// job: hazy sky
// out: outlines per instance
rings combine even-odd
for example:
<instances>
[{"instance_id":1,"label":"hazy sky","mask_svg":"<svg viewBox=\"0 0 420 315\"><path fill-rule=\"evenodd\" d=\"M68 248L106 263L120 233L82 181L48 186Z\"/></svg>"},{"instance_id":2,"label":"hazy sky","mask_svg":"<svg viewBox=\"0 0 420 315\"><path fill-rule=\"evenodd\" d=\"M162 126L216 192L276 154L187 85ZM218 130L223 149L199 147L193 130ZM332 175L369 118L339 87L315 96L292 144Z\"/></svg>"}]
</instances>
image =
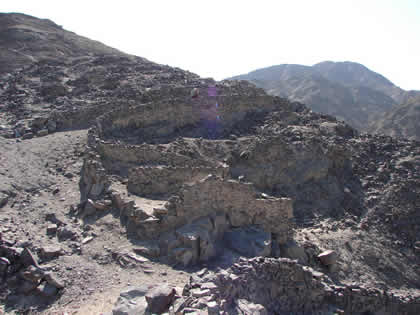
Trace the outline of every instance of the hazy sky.
<instances>
[{"instance_id":1,"label":"hazy sky","mask_svg":"<svg viewBox=\"0 0 420 315\"><path fill-rule=\"evenodd\" d=\"M152 61L182 68L206 77L218 79L249 72L258 68L285 63L311 65L325 60L358 62L385 76L397 85L405 89L420 89L420 0L380 0L346 1L334 0L286 1L206 0L171 0L93 1L1 0L0 12L20 12L42 18L48 18L70 31L102 42L125 52L144 57Z\"/></svg>"}]
</instances>

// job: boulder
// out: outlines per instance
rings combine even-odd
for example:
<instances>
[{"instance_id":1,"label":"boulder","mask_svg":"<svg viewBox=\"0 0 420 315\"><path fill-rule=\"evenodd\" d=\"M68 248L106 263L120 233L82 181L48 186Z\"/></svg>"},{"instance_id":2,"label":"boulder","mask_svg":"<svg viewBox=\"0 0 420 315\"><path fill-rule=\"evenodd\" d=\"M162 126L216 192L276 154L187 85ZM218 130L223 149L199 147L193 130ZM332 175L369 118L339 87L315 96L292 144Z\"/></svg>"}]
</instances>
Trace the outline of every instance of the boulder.
<instances>
[{"instance_id":1,"label":"boulder","mask_svg":"<svg viewBox=\"0 0 420 315\"><path fill-rule=\"evenodd\" d=\"M334 265L336 262L338 258L338 257L337 253L333 250L328 250L323 252L317 256L322 263L327 266Z\"/></svg>"},{"instance_id":2,"label":"boulder","mask_svg":"<svg viewBox=\"0 0 420 315\"><path fill-rule=\"evenodd\" d=\"M60 256L62 253L62 248L58 246L46 246L41 248L40 249L40 256L44 259L51 259Z\"/></svg>"},{"instance_id":3,"label":"boulder","mask_svg":"<svg viewBox=\"0 0 420 315\"><path fill-rule=\"evenodd\" d=\"M160 314L168 310L174 298L176 292L174 288L172 288L165 284L163 284L155 287L150 290L146 293L146 299L150 312Z\"/></svg>"},{"instance_id":4,"label":"boulder","mask_svg":"<svg viewBox=\"0 0 420 315\"><path fill-rule=\"evenodd\" d=\"M231 249L243 255L248 257L261 256L266 256L270 255L271 251L271 234L264 231L255 226L245 226L247 227L235 228L226 232L224 236L224 240L227 246Z\"/></svg>"},{"instance_id":5,"label":"boulder","mask_svg":"<svg viewBox=\"0 0 420 315\"><path fill-rule=\"evenodd\" d=\"M145 295L148 289L147 286L140 286L136 287L130 287L121 292L119 297L117 301L114 305L114 307L112 311L112 315L137 315L146 314L147 304L146 300Z\"/></svg>"}]
</instances>

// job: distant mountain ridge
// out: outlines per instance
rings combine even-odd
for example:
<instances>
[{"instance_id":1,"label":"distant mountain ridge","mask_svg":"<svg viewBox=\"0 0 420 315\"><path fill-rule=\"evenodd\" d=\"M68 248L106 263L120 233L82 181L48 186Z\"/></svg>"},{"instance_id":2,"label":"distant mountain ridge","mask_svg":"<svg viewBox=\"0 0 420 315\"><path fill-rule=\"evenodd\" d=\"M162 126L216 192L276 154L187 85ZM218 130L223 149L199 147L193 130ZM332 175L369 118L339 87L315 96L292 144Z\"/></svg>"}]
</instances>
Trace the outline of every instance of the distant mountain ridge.
<instances>
[{"instance_id":1,"label":"distant mountain ridge","mask_svg":"<svg viewBox=\"0 0 420 315\"><path fill-rule=\"evenodd\" d=\"M405 100L400 105L395 107L390 111L383 114L373 123L369 127L369 131L372 133L380 133L396 137L406 138L412 140L420 140L420 92L416 93L412 92L413 95Z\"/></svg>"},{"instance_id":2,"label":"distant mountain ridge","mask_svg":"<svg viewBox=\"0 0 420 315\"><path fill-rule=\"evenodd\" d=\"M398 107L399 103L406 102L409 97L409 93L417 93L404 91L382 75L371 70L361 64L347 61L341 62L324 61L313 66L306 66L294 64L285 64L273 66L256 70L244 75L240 75L230 78L234 80L247 80L264 89L270 94L284 97L304 103L315 111L332 115L344 120L354 127L362 131L383 129L373 127L375 123L380 117Z\"/></svg>"}]
</instances>

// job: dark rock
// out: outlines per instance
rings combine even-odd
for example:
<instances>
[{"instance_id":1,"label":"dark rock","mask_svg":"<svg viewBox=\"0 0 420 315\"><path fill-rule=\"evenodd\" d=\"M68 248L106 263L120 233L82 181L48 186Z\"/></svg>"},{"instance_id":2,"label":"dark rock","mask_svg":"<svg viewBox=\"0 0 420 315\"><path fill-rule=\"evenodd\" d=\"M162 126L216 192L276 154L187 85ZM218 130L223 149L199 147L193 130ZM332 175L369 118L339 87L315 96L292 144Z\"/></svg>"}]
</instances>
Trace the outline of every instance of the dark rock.
<instances>
[{"instance_id":1,"label":"dark rock","mask_svg":"<svg viewBox=\"0 0 420 315\"><path fill-rule=\"evenodd\" d=\"M77 233L71 228L67 226L63 226L65 227L60 227L57 231L58 240L63 241L71 239L73 240L77 238Z\"/></svg>"},{"instance_id":2,"label":"dark rock","mask_svg":"<svg viewBox=\"0 0 420 315\"><path fill-rule=\"evenodd\" d=\"M161 284L149 290L145 295L149 310L153 313L160 314L168 310L169 307L172 302L176 292L174 288L172 288L165 284Z\"/></svg>"},{"instance_id":3,"label":"dark rock","mask_svg":"<svg viewBox=\"0 0 420 315\"><path fill-rule=\"evenodd\" d=\"M57 287L45 282L44 282L40 284L37 289L39 293L46 297L52 297L56 296L58 292L58 288Z\"/></svg>"},{"instance_id":4,"label":"dark rock","mask_svg":"<svg viewBox=\"0 0 420 315\"><path fill-rule=\"evenodd\" d=\"M0 208L6 205L8 201L9 197L8 195L1 192L0 193Z\"/></svg>"},{"instance_id":5,"label":"dark rock","mask_svg":"<svg viewBox=\"0 0 420 315\"><path fill-rule=\"evenodd\" d=\"M25 133L22 138L25 139L32 139L34 135L32 132L27 132L29 133Z\"/></svg>"},{"instance_id":6,"label":"dark rock","mask_svg":"<svg viewBox=\"0 0 420 315\"><path fill-rule=\"evenodd\" d=\"M74 174L70 172L66 172L64 175L65 177L70 179L74 177Z\"/></svg>"},{"instance_id":7,"label":"dark rock","mask_svg":"<svg viewBox=\"0 0 420 315\"><path fill-rule=\"evenodd\" d=\"M58 227L57 224L50 224L47 226L46 233L48 235L55 235L57 231Z\"/></svg>"},{"instance_id":8,"label":"dark rock","mask_svg":"<svg viewBox=\"0 0 420 315\"><path fill-rule=\"evenodd\" d=\"M6 258L4 257L0 257L0 278L1 280L6 273L9 265L10 265L10 261Z\"/></svg>"},{"instance_id":9,"label":"dark rock","mask_svg":"<svg viewBox=\"0 0 420 315\"><path fill-rule=\"evenodd\" d=\"M20 255L20 260L23 266L26 267L32 266L39 267L37 262L32 253L28 248L25 248Z\"/></svg>"},{"instance_id":10,"label":"dark rock","mask_svg":"<svg viewBox=\"0 0 420 315\"><path fill-rule=\"evenodd\" d=\"M47 128L49 133L55 132L57 128L57 125L55 121L53 120L48 120L47 124Z\"/></svg>"},{"instance_id":11,"label":"dark rock","mask_svg":"<svg viewBox=\"0 0 420 315\"><path fill-rule=\"evenodd\" d=\"M45 246L40 248L40 256L44 259L50 259L55 258L61 255L62 253L62 248L58 246Z\"/></svg>"},{"instance_id":12,"label":"dark rock","mask_svg":"<svg viewBox=\"0 0 420 315\"><path fill-rule=\"evenodd\" d=\"M64 284L55 277L52 273L48 272L49 273L45 273L44 278L43 278L46 282L55 287L59 289L63 289L64 288Z\"/></svg>"},{"instance_id":13,"label":"dark rock","mask_svg":"<svg viewBox=\"0 0 420 315\"><path fill-rule=\"evenodd\" d=\"M29 294L29 293L37 288L39 284L37 282L27 281L21 281L21 282L17 291L25 294Z\"/></svg>"},{"instance_id":14,"label":"dark rock","mask_svg":"<svg viewBox=\"0 0 420 315\"><path fill-rule=\"evenodd\" d=\"M63 219L58 218L56 213L47 213L45 219L48 221L58 226L64 225L64 223ZM57 193L59 191L58 189Z\"/></svg>"}]
</instances>

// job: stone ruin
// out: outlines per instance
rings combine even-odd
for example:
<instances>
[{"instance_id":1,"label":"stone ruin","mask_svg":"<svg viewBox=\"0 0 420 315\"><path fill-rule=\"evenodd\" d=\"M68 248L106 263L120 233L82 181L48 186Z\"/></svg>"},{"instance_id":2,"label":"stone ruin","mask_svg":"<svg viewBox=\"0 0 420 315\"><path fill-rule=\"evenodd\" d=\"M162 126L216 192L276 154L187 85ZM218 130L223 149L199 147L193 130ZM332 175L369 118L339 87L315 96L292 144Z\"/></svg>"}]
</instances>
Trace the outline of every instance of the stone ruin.
<instances>
[{"instance_id":1,"label":"stone ruin","mask_svg":"<svg viewBox=\"0 0 420 315\"><path fill-rule=\"evenodd\" d=\"M88 136L88 147L80 181L81 196L80 215L84 217L106 209L117 210L128 234L138 239L147 241L161 257L187 265L210 259L225 245L246 256L278 256L280 247L290 239L296 212L301 218L312 212L301 205L316 204L306 187L314 187L335 193L330 205L321 204L318 208L333 208L342 198L343 182L348 180L342 173L350 168L349 155L344 146L327 144L324 135L345 135L353 131L329 117L313 113L297 103L291 103L285 99L269 96L261 90L240 82L226 82L216 84L202 84L193 89L177 87L163 91L160 99L156 96L154 101L133 106L121 106L98 117ZM307 127L309 119L313 126Z\"/></svg>"},{"instance_id":2,"label":"stone ruin","mask_svg":"<svg viewBox=\"0 0 420 315\"><path fill-rule=\"evenodd\" d=\"M217 95L212 95L207 88L195 89L196 96L191 96L189 89L174 90L171 99L114 110L98 118L96 126L90 130L88 138L90 149L85 160L80 183L82 204L81 215L86 217L99 209L118 209L121 221L126 225L128 233L138 239L148 241L148 245L158 249L159 256L187 265L208 260L213 257L226 245L246 256L254 256L278 254L278 248L290 238L293 224L293 203L290 198L270 196L257 189L254 184L239 176L232 176L231 167L228 163L233 147L246 146L250 141L246 134L251 135L255 126L248 119L254 115L261 117L282 106L282 102L276 103L273 98L258 90L253 90L254 94L244 95L225 86ZM241 139L236 141L233 133L242 135Z\"/></svg>"},{"instance_id":3,"label":"stone ruin","mask_svg":"<svg viewBox=\"0 0 420 315\"><path fill-rule=\"evenodd\" d=\"M247 258L241 257L230 268L213 271L205 268L193 274L183 289L179 288L175 289L163 284L150 288L141 285L130 287L122 291L112 311L112 315L133 314L204 314L208 315L229 314L247 315L288 314L352 314L356 315L375 314L417 314L419 301L414 298L404 299L384 290L356 285L338 285L326 274L287 258L275 258L261 257Z\"/></svg>"},{"instance_id":4,"label":"stone ruin","mask_svg":"<svg viewBox=\"0 0 420 315\"><path fill-rule=\"evenodd\" d=\"M330 313L354 313L367 314L382 309L384 314L391 314L395 310L412 313L413 301L402 303L400 299L389 298L386 293L358 287L336 286L329 277L297 261L279 257L287 255L293 240L293 228L296 221L303 222L312 216L333 215L337 217L344 208L357 214L361 207L356 197L345 191L361 191L352 171L351 155L343 140L356 136L352 129L328 116L313 113L301 105L281 98L269 96L259 89L241 86L241 83L223 82L215 86L202 85L193 90L186 88L175 88L154 101L133 106L121 106L97 118L96 125L88 131L88 145L80 180L81 202L76 213L84 218L108 211L118 215L129 236L142 243L141 253L168 263L187 266L209 261L228 250L248 259L238 261L228 269L212 273L211 279L198 280L194 277L177 299L167 305L173 314L184 314L190 312L213 314ZM317 257L327 270L337 257L327 251ZM138 307L147 308L147 289L134 290L140 292ZM173 298L174 292L168 289L169 295Z\"/></svg>"}]
</instances>

